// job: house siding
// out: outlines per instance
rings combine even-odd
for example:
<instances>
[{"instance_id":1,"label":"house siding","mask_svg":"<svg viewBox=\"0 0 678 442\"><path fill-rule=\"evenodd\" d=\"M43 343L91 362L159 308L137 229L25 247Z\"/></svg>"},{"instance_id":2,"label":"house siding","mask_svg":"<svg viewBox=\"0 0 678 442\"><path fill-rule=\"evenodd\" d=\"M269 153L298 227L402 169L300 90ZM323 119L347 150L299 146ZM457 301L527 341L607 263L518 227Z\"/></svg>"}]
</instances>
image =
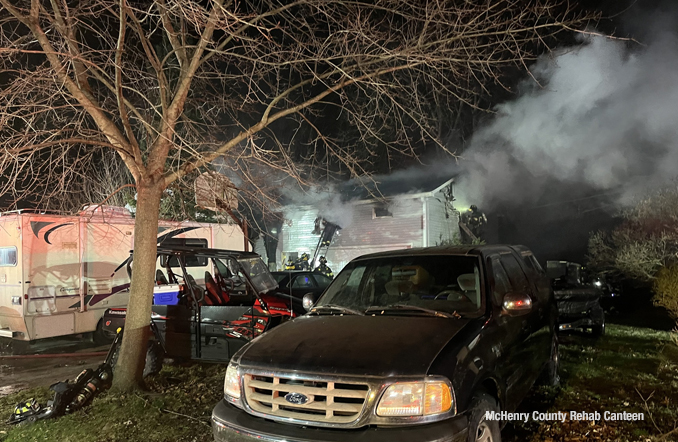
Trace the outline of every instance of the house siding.
<instances>
[{"instance_id":1,"label":"house siding","mask_svg":"<svg viewBox=\"0 0 678 442\"><path fill-rule=\"evenodd\" d=\"M377 203L367 203L351 204L347 209L353 211L351 224L343 227L335 237L327 254L328 264L336 272L342 268L351 260L360 255L382 251L423 246L423 203L421 198L412 198L402 197L393 199L388 207L392 217L373 218L373 210ZM314 253L319 240L319 235L313 235L314 223L318 215L317 209L312 207L289 208L285 213L286 220L282 227L276 260L280 269L290 253Z\"/></svg>"},{"instance_id":2,"label":"house siding","mask_svg":"<svg viewBox=\"0 0 678 442\"><path fill-rule=\"evenodd\" d=\"M446 202L442 193L431 197L426 197L425 201L427 218L427 242L426 246L432 246L441 245L448 241L452 241L459 238L459 229L458 225L459 219L459 212L453 209L450 204Z\"/></svg>"}]
</instances>

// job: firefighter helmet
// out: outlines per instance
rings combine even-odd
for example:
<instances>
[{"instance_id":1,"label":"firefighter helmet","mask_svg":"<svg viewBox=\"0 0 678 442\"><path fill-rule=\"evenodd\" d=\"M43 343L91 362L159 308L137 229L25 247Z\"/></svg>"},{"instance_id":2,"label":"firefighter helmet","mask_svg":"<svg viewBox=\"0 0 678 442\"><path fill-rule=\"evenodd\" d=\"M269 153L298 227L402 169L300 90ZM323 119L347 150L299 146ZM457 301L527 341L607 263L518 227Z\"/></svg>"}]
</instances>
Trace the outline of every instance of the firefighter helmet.
<instances>
[{"instance_id":1,"label":"firefighter helmet","mask_svg":"<svg viewBox=\"0 0 678 442\"><path fill-rule=\"evenodd\" d=\"M474 212L478 210L478 207L475 205L471 205L470 208L470 210Z\"/></svg>"},{"instance_id":2,"label":"firefighter helmet","mask_svg":"<svg viewBox=\"0 0 678 442\"><path fill-rule=\"evenodd\" d=\"M319 261L321 265L322 265L327 263L327 259L324 256L320 256Z\"/></svg>"},{"instance_id":3,"label":"firefighter helmet","mask_svg":"<svg viewBox=\"0 0 678 442\"><path fill-rule=\"evenodd\" d=\"M18 403L15 408L13 413L8 423L18 423L27 420L34 420L38 417L34 417L41 411L42 408L33 397L29 399Z\"/></svg>"}]
</instances>

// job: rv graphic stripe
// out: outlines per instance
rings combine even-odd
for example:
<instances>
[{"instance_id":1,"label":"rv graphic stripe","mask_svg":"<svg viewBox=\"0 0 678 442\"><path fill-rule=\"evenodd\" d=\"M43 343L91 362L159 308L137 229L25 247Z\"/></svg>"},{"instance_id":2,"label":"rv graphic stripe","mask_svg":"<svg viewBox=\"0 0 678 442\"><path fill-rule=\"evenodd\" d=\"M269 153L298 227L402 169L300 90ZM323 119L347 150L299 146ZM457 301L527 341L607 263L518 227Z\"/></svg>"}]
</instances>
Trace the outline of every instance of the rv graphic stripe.
<instances>
[{"instance_id":1,"label":"rv graphic stripe","mask_svg":"<svg viewBox=\"0 0 678 442\"><path fill-rule=\"evenodd\" d=\"M94 305L115 294L125 290L129 288L131 284L128 283L113 287L111 293L92 295L85 295L85 305L93 306ZM70 308L79 308L81 304L79 300L78 302L68 307Z\"/></svg>"},{"instance_id":2,"label":"rv graphic stripe","mask_svg":"<svg viewBox=\"0 0 678 442\"><path fill-rule=\"evenodd\" d=\"M73 223L65 223L56 226L50 229L45 233L44 238L45 242L46 242L51 245L52 244L49 240L49 235L59 228L65 226L73 225Z\"/></svg>"},{"instance_id":3,"label":"rv graphic stripe","mask_svg":"<svg viewBox=\"0 0 678 442\"><path fill-rule=\"evenodd\" d=\"M187 232L193 230L197 229L199 227L184 227L186 228L181 228L168 233L161 236L157 238L157 244L161 245L160 244L167 239L169 239L179 234ZM121 263L119 265L114 271L111 277L119 270L127 264L132 257L129 257ZM167 228L162 228L165 229Z\"/></svg>"},{"instance_id":4,"label":"rv graphic stripe","mask_svg":"<svg viewBox=\"0 0 678 442\"><path fill-rule=\"evenodd\" d=\"M54 224L54 222L47 222L39 221L41 222L36 221L32 221L30 222L31 228L36 238L39 238L38 234L41 229L49 225Z\"/></svg>"}]
</instances>

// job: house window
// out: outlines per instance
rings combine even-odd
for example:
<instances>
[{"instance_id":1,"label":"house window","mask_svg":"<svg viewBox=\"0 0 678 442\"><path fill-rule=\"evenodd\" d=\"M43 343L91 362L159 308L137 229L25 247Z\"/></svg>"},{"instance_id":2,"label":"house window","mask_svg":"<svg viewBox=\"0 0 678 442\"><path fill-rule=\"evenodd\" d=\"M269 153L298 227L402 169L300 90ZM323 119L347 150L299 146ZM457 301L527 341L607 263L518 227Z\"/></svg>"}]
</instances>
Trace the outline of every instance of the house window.
<instances>
[{"instance_id":1,"label":"house window","mask_svg":"<svg viewBox=\"0 0 678 442\"><path fill-rule=\"evenodd\" d=\"M393 216L391 212L388 210L387 206L377 206L373 207L373 219L391 217Z\"/></svg>"},{"instance_id":2,"label":"house window","mask_svg":"<svg viewBox=\"0 0 678 442\"><path fill-rule=\"evenodd\" d=\"M16 266L17 262L17 247L2 247L0 250L0 266Z\"/></svg>"}]
</instances>

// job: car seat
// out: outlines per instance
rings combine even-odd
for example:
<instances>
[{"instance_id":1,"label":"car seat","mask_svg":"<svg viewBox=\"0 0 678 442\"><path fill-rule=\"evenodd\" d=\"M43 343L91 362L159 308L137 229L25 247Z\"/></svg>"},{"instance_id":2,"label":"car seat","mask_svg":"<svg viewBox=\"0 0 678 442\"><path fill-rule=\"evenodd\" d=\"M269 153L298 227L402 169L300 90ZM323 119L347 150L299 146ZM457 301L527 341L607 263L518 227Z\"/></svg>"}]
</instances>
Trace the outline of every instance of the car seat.
<instances>
[{"instance_id":1,"label":"car seat","mask_svg":"<svg viewBox=\"0 0 678 442\"><path fill-rule=\"evenodd\" d=\"M457 279L457 283L468 299L470 301L477 307L481 306L480 305L480 293L478 285L478 278L475 273L460 274Z\"/></svg>"},{"instance_id":2,"label":"car seat","mask_svg":"<svg viewBox=\"0 0 678 442\"><path fill-rule=\"evenodd\" d=\"M206 270L205 275L205 285L207 290L206 299L209 298L212 303L211 305L224 305L229 302L230 299L228 294L221 289L214 279L210 272Z\"/></svg>"},{"instance_id":3,"label":"car seat","mask_svg":"<svg viewBox=\"0 0 678 442\"><path fill-rule=\"evenodd\" d=\"M167 279L165 275L161 269L157 269L156 271L156 275L155 279L156 281L156 285L164 285L169 284Z\"/></svg>"},{"instance_id":4,"label":"car seat","mask_svg":"<svg viewBox=\"0 0 678 442\"><path fill-rule=\"evenodd\" d=\"M211 301L206 301L207 297L203 294L204 292L202 288L197 283L193 276L187 273L187 278L186 282L187 288L192 295L195 300L199 300L203 298L199 303L201 305L213 305L208 303Z\"/></svg>"},{"instance_id":5,"label":"car seat","mask_svg":"<svg viewBox=\"0 0 678 442\"><path fill-rule=\"evenodd\" d=\"M392 279L384 285L389 296L394 297L399 297L406 294L408 295L417 292L428 291L432 279L427 271L421 266L414 265L410 266L394 267L391 273Z\"/></svg>"}]
</instances>

